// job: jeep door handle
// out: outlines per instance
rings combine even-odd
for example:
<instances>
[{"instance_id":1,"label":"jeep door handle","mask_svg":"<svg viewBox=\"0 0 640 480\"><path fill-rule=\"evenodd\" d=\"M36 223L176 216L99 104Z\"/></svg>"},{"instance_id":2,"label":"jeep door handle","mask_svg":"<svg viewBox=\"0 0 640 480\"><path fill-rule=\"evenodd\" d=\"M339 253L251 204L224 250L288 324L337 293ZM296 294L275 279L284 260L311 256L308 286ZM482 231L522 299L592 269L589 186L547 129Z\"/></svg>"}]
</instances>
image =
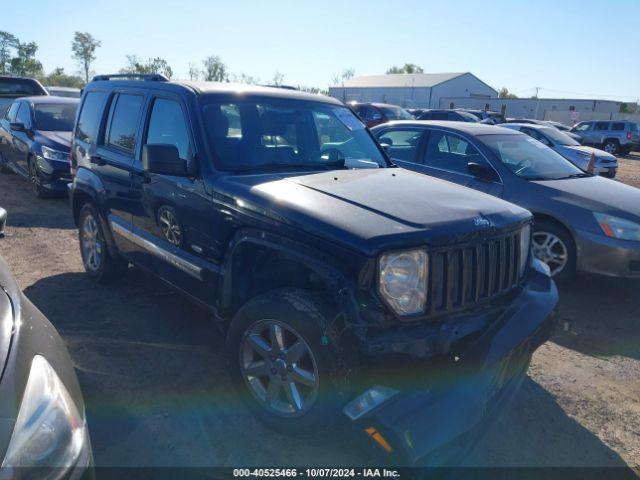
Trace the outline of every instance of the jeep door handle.
<instances>
[{"instance_id":1,"label":"jeep door handle","mask_svg":"<svg viewBox=\"0 0 640 480\"><path fill-rule=\"evenodd\" d=\"M107 163L103 157L96 155L92 155L89 160L91 164L93 164L99 166L103 166Z\"/></svg>"},{"instance_id":2,"label":"jeep door handle","mask_svg":"<svg viewBox=\"0 0 640 480\"><path fill-rule=\"evenodd\" d=\"M147 173L148 172L140 171L130 171L130 177L134 180L138 181L141 183L150 183L151 179Z\"/></svg>"}]
</instances>

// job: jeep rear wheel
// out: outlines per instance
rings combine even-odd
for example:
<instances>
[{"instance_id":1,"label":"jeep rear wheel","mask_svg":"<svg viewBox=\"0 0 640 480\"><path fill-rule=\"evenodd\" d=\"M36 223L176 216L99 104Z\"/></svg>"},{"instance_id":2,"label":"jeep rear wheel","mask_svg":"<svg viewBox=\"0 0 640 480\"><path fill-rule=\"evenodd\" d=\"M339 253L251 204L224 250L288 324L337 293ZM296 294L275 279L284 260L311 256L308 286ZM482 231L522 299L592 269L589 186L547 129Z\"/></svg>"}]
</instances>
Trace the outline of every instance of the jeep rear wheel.
<instances>
[{"instance_id":1,"label":"jeep rear wheel","mask_svg":"<svg viewBox=\"0 0 640 480\"><path fill-rule=\"evenodd\" d=\"M603 150L608 153L614 155L618 154L620 149L619 143L615 140L606 140L603 146Z\"/></svg>"},{"instance_id":2,"label":"jeep rear wheel","mask_svg":"<svg viewBox=\"0 0 640 480\"><path fill-rule=\"evenodd\" d=\"M108 250L104 233L98 212L92 204L87 203L80 210L78 223L79 227L79 240L82 259L86 273L94 280L98 282L105 282L115 277L125 269L126 263L119 258L114 258Z\"/></svg>"},{"instance_id":3,"label":"jeep rear wheel","mask_svg":"<svg viewBox=\"0 0 640 480\"><path fill-rule=\"evenodd\" d=\"M323 428L340 414L341 389L336 381L338 355L333 345L328 341L323 329L329 319L330 309L324 299L298 289L281 289L256 297L244 305L235 316L230 327L227 340L228 357L231 363L231 378L234 386L250 410L265 423L275 429L289 431L300 431Z\"/></svg>"}]
</instances>

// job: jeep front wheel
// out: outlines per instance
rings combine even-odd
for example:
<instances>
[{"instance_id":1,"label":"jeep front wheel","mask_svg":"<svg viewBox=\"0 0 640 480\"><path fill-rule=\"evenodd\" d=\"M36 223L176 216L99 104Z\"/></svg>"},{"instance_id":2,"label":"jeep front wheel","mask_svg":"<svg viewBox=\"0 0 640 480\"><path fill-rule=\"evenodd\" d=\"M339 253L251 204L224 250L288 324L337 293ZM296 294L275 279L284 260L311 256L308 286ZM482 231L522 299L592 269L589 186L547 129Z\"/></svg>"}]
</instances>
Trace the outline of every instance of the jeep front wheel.
<instances>
[{"instance_id":1,"label":"jeep front wheel","mask_svg":"<svg viewBox=\"0 0 640 480\"><path fill-rule=\"evenodd\" d=\"M262 295L251 300L240 309L232 321L227 340L227 348L231 366L232 382L251 411L268 425L278 430L301 431L326 427L329 419L339 414L340 392L335 379L337 368L337 352L327 339L322 326L327 324L329 310L326 302L306 292L295 289L282 289Z\"/></svg>"},{"instance_id":2,"label":"jeep front wheel","mask_svg":"<svg viewBox=\"0 0 640 480\"><path fill-rule=\"evenodd\" d=\"M109 280L114 277L125 269L126 264L122 259L113 257L108 250L103 229L100 220L99 214L93 204L87 203L81 209L79 215L79 239L81 254L86 273L93 279L98 282L104 282Z\"/></svg>"}]
</instances>

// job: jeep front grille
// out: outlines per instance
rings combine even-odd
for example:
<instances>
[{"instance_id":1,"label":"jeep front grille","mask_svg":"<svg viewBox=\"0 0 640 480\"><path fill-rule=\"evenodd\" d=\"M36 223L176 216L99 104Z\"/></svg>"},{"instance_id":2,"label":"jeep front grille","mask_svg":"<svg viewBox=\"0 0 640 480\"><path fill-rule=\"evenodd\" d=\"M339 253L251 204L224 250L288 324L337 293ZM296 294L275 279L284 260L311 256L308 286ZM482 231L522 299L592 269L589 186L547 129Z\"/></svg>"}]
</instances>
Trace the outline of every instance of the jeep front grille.
<instances>
[{"instance_id":1,"label":"jeep front grille","mask_svg":"<svg viewBox=\"0 0 640 480\"><path fill-rule=\"evenodd\" d=\"M464 309L509 292L519 285L520 232L516 231L503 236L493 238L482 242L443 248L430 251L429 274L429 288L426 311L429 316Z\"/></svg>"}]
</instances>

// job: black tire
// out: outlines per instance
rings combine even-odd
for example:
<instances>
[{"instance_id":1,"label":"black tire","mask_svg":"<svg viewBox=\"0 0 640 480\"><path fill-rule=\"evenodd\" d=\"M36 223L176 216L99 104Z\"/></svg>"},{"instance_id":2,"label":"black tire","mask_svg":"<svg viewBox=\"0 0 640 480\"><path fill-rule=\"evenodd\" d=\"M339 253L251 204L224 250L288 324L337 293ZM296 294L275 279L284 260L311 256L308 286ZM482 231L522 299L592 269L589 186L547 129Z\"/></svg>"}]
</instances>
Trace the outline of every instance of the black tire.
<instances>
[{"instance_id":1,"label":"black tire","mask_svg":"<svg viewBox=\"0 0 640 480\"><path fill-rule=\"evenodd\" d=\"M614 139L609 139L604 142L604 143L602 147L603 150L613 155L618 155L620 152L620 145L618 141Z\"/></svg>"},{"instance_id":2,"label":"black tire","mask_svg":"<svg viewBox=\"0 0 640 480\"><path fill-rule=\"evenodd\" d=\"M35 197L41 199L48 198L50 193L42 186L39 176L37 167L33 161L33 157L29 157L27 163L29 176L29 180L33 193Z\"/></svg>"},{"instance_id":3,"label":"black tire","mask_svg":"<svg viewBox=\"0 0 640 480\"><path fill-rule=\"evenodd\" d=\"M85 203L80 210L78 222L80 249L84 267L86 272L91 279L99 283L105 283L121 275L126 270L127 264L122 258L112 256L107 247L106 239L104 232L102 219L94 205L90 203ZM86 223L90 221L91 218L95 225L97 241L101 242L101 254L94 267L90 261L85 246L87 241L85 227Z\"/></svg>"},{"instance_id":4,"label":"black tire","mask_svg":"<svg viewBox=\"0 0 640 480\"><path fill-rule=\"evenodd\" d=\"M11 169L6 166L5 163L4 159L1 153L0 154L0 173L6 174L10 174L14 173Z\"/></svg>"},{"instance_id":5,"label":"black tire","mask_svg":"<svg viewBox=\"0 0 640 480\"><path fill-rule=\"evenodd\" d=\"M576 273L577 253L574 240L571 234L561 225L553 221L545 219L536 219L534 224L533 241L533 248L535 253L537 236L546 233L553 235L560 240L566 249L567 259L564 268L553 275L554 280L561 283L566 281L574 277Z\"/></svg>"},{"instance_id":6,"label":"black tire","mask_svg":"<svg viewBox=\"0 0 640 480\"><path fill-rule=\"evenodd\" d=\"M244 403L264 423L274 429L286 432L303 432L328 428L333 421L338 421L342 415L340 409L347 399L348 391L344 365L345 357L334 344L333 335L325 331L334 311L328 302L322 297L300 289L286 288L268 292L249 301L237 312L232 321L228 332L226 345L232 383ZM318 387L316 396L306 411L292 414L298 416L286 416L260 400L244 375L243 356L249 336L265 322L280 322L286 328L290 328L304 340L313 356ZM265 364L272 366L270 373L264 375L268 382L263 388L266 392L273 379L281 374L276 375L272 356L270 364L265 356Z\"/></svg>"}]
</instances>

